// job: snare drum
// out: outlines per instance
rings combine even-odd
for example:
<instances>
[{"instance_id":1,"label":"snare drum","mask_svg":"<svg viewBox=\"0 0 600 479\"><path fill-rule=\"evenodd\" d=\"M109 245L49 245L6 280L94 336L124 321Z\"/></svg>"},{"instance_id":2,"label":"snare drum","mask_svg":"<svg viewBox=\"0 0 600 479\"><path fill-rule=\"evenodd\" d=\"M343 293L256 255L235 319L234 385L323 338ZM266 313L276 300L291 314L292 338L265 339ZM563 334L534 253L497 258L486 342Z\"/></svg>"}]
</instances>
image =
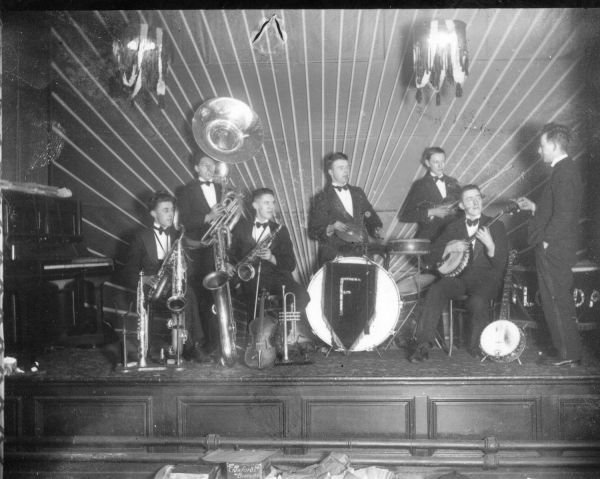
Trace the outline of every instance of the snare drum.
<instances>
[{"instance_id":1,"label":"snare drum","mask_svg":"<svg viewBox=\"0 0 600 479\"><path fill-rule=\"evenodd\" d=\"M373 263L376 267L377 277L377 287L375 293L374 316L367 335L362 332L347 351L360 351L371 350L384 342L393 332L400 314L401 301L397 286L391 275L382 267ZM325 265L313 277L308 287L311 300L306 309L307 318L314 333L324 342L329 345L342 350L347 350L343 346L341 341L330 326L324 314L323 301ZM335 260L340 263L371 264L367 259L355 257L340 257Z\"/></svg>"},{"instance_id":2,"label":"snare drum","mask_svg":"<svg viewBox=\"0 0 600 479\"><path fill-rule=\"evenodd\" d=\"M398 283L398 288L403 304L410 304L422 298L432 283L436 280L436 276L426 273L427 274L414 275L404 279ZM419 289L418 284L420 284L420 295L419 293Z\"/></svg>"},{"instance_id":3,"label":"snare drum","mask_svg":"<svg viewBox=\"0 0 600 479\"><path fill-rule=\"evenodd\" d=\"M403 255L420 255L418 256L429 254L431 250L430 239L410 238L412 239L402 239L392 240L388 242L387 247L390 254Z\"/></svg>"},{"instance_id":4,"label":"snare drum","mask_svg":"<svg viewBox=\"0 0 600 479\"><path fill-rule=\"evenodd\" d=\"M480 348L484 354L495 362L506 363L517 360L522 353L526 344L526 340L523 331L510 321L506 320L497 320L488 325L483 331L480 338Z\"/></svg>"}]
</instances>

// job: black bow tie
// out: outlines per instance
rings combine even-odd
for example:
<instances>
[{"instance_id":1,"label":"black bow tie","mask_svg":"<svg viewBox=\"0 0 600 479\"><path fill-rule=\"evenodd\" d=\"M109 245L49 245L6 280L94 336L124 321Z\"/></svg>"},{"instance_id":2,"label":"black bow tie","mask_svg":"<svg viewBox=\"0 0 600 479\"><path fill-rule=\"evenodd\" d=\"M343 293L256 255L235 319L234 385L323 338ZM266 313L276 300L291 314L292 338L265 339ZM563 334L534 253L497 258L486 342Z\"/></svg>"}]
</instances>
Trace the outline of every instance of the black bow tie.
<instances>
[{"instance_id":1,"label":"black bow tie","mask_svg":"<svg viewBox=\"0 0 600 479\"><path fill-rule=\"evenodd\" d=\"M333 187L339 191L346 190L350 189L349 188L347 184L342 186L337 186L333 185Z\"/></svg>"},{"instance_id":2,"label":"black bow tie","mask_svg":"<svg viewBox=\"0 0 600 479\"><path fill-rule=\"evenodd\" d=\"M439 177L435 176L434 179L436 182L441 181L439 182L444 182L444 176Z\"/></svg>"},{"instance_id":3,"label":"black bow tie","mask_svg":"<svg viewBox=\"0 0 600 479\"><path fill-rule=\"evenodd\" d=\"M479 219L480 218L477 218L473 220L471 220L467 218L466 220L467 226L474 226L478 225Z\"/></svg>"},{"instance_id":4,"label":"black bow tie","mask_svg":"<svg viewBox=\"0 0 600 479\"><path fill-rule=\"evenodd\" d=\"M200 180L200 185L205 185L210 186L212 183L212 181L204 181Z\"/></svg>"},{"instance_id":5,"label":"black bow tie","mask_svg":"<svg viewBox=\"0 0 600 479\"><path fill-rule=\"evenodd\" d=\"M164 233L169 234L171 231L171 227L164 228L153 225L153 227L158 233L162 235Z\"/></svg>"},{"instance_id":6,"label":"black bow tie","mask_svg":"<svg viewBox=\"0 0 600 479\"><path fill-rule=\"evenodd\" d=\"M257 222L255 224L257 229L258 228L266 228L268 226L268 222L263 223Z\"/></svg>"}]
</instances>

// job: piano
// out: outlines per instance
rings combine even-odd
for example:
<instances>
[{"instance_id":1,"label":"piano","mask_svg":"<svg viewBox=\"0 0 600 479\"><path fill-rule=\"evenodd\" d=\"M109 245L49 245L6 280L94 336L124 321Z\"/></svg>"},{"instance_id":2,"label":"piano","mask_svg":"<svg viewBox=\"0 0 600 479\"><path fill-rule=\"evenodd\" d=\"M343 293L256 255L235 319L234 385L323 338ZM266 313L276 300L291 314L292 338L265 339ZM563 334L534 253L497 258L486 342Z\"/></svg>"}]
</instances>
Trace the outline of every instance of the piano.
<instances>
[{"instance_id":1,"label":"piano","mask_svg":"<svg viewBox=\"0 0 600 479\"><path fill-rule=\"evenodd\" d=\"M112 259L92 256L87 249L82 231L81 203L72 199L58 198L3 190L3 228L5 297L4 301L5 319L7 353L22 350L40 349L53 343L63 345L101 345L104 340L102 330L103 317L102 284L114 274L114 263ZM84 305L88 288L85 283L93 285L95 310L95 317L86 321L87 312Z\"/></svg>"}]
</instances>

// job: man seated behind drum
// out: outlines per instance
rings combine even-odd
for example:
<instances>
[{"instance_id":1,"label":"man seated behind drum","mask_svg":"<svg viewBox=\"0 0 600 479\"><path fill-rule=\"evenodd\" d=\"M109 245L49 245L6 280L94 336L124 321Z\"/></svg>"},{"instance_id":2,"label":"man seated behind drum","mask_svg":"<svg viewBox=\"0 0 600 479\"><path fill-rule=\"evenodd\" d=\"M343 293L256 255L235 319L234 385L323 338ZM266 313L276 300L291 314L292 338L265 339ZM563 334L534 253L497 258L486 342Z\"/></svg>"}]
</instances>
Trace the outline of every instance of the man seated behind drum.
<instances>
[{"instance_id":1,"label":"man seated behind drum","mask_svg":"<svg viewBox=\"0 0 600 479\"><path fill-rule=\"evenodd\" d=\"M274 192L267 188L260 188L252 192L252 205L255 211L255 217L250 220L240 220L232 230L232 239L229 255L237 266L252 250L257 250L256 259L253 264L256 273L250 281L242 282L242 290L249 314L253 316L257 283L260 280L259 293L264 288L271 294L281 295L283 284L286 292L295 293L296 310L301 312L304 318L305 309L311 299L307 290L293 279L292 273L296 267L296 261L290 236L286 226L282 226L272 239L270 246L256 249L257 245L274 233L279 225L273 220L276 202ZM233 277L236 273L236 268L229 263L227 265L228 273ZM261 267L259 277L259 262ZM249 317L248 321L255 319Z\"/></svg>"},{"instance_id":2,"label":"man seated behind drum","mask_svg":"<svg viewBox=\"0 0 600 479\"><path fill-rule=\"evenodd\" d=\"M400 218L402 222L417 222L419 227L415 238L423 238L435 241L443 231L445 227L455 219L454 210L450 205L460 197L460 185L456 179L443 174L446 161L446 153L441 147L430 147L425 150L422 161L428 170L426 174L414 183L406 199Z\"/></svg>"},{"instance_id":3,"label":"man seated behind drum","mask_svg":"<svg viewBox=\"0 0 600 479\"><path fill-rule=\"evenodd\" d=\"M131 244L123 271L122 271L124 282L129 288L136 289L140 271L144 271L145 292L146 296L159 279L157 275L165 258L177 238L178 233L173 227L175 198L165 191L159 191L152 195L147 204L148 209L154 220L153 226L136 233ZM203 334L200 322L196 298L192 288L187 288L186 298L185 319L189 337L185 345L184 357L197 362L209 362L198 346L203 341ZM191 261L186 261L187 275L191 275L193 270ZM163 299L161 309L167 308Z\"/></svg>"},{"instance_id":4,"label":"man seated behind drum","mask_svg":"<svg viewBox=\"0 0 600 479\"><path fill-rule=\"evenodd\" d=\"M465 211L465 218L461 218L448 225L444 232L432 246L432 252L428 258L428 262L438 265L447 255L463 257L470 252L470 257L464 270L455 277L445 277L432 285L427 295L418 321L416 335L416 348L409 358L411 362L421 362L428 359L428 352L434 341L437 327L443 307L451 300L463 295L468 295L467 308L471 314L472 330L469 347L469 352L476 357L481 357L479 350L479 340L483 330L490 320L490 301L498 295L508 261L508 240L504 224L498 220L488 229L485 225L492 219L482 214L482 195L477 185L465 185L461 191L459 207ZM475 235L475 239L469 243L467 239Z\"/></svg>"},{"instance_id":5,"label":"man seated behind drum","mask_svg":"<svg viewBox=\"0 0 600 479\"><path fill-rule=\"evenodd\" d=\"M348 184L350 169L348 158L344 153L338 152L330 155L325 161L325 168L331 180L315 198L310 217L308 233L310 238L319 241L321 247L319 256L320 264L333 260L340 253L339 247L348 243L337 235L338 232L347 233L354 229L360 232L362 237L361 241L367 242L367 232L373 237L380 237L382 230L382 222L370 203L362 189Z\"/></svg>"}]
</instances>

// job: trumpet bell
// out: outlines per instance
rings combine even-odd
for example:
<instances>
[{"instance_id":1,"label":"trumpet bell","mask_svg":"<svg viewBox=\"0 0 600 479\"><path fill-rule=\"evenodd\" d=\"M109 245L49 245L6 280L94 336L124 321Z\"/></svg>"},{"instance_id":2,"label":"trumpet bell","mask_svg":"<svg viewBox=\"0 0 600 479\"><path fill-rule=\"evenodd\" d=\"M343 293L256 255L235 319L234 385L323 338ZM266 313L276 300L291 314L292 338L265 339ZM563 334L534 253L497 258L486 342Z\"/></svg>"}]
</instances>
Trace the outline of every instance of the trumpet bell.
<instances>
[{"instance_id":1,"label":"trumpet bell","mask_svg":"<svg viewBox=\"0 0 600 479\"><path fill-rule=\"evenodd\" d=\"M261 121L253 110L244 103L236 99L225 97L219 97L204 102L195 113L192 122L192 130L196 141L200 147L206 154L219 161L230 164L240 163L248 160L256 155L263 142L263 129Z\"/></svg>"}]
</instances>

